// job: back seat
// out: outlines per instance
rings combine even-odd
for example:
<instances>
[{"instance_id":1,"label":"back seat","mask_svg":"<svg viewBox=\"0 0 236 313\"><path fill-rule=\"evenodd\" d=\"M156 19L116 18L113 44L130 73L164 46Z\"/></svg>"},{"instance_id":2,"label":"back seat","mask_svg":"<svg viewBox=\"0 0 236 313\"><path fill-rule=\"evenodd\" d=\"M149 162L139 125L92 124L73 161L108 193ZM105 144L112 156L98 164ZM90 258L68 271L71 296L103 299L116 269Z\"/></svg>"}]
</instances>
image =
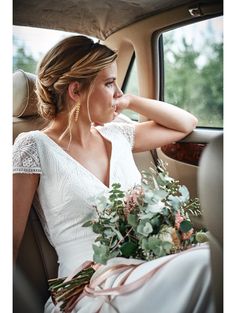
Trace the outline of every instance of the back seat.
<instances>
[{"instance_id":1,"label":"back seat","mask_svg":"<svg viewBox=\"0 0 236 313\"><path fill-rule=\"evenodd\" d=\"M50 295L48 288L48 279L57 277L57 272L58 268L56 251L49 242L45 234L34 206L32 206L30 212L23 238L16 263L14 267L13 278L13 309L14 313L42 313L45 303ZM35 92L35 82L36 76L18 69L13 75L13 140L22 132L39 129L41 129L46 126L47 122L40 117L37 112L37 98Z\"/></svg>"}]
</instances>

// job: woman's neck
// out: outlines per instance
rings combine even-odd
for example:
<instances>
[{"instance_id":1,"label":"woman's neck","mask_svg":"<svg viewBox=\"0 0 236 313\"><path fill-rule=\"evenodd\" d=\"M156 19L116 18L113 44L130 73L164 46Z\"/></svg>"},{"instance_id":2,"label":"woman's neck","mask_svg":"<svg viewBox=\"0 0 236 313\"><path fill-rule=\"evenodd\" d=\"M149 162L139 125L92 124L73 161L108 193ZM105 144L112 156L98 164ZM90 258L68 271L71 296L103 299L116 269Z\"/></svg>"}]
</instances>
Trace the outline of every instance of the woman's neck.
<instances>
[{"instance_id":1,"label":"woman's neck","mask_svg":"<svg viewBox=\"0 0 236 313\"><path fill-rule=\"evenodd\" d=\"M71 143L79 145L82 147L86 147L89 143L93 135L92 127L90 122L85 120L81 118L76 123L73 119L71 122L70 128L68 130L68 115L67 115L63 113L59 113L56 118L52 121L46 129L44 129L44 133L46 134L54 140L58 142L59 144L64 146L65 144L70 142Z\"/></svg>"}]
</instances>

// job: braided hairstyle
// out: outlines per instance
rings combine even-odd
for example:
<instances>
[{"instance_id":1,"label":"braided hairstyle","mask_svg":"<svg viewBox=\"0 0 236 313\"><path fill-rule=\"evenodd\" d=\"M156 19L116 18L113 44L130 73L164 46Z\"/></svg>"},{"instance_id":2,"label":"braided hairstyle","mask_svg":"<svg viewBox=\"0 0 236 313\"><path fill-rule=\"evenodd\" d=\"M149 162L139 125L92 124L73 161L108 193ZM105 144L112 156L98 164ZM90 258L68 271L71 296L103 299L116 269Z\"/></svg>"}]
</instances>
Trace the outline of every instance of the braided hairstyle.
<instances>
[{"instance_id":1,"label":"braided hairstyle","mask_svg":"<svg viewBox=\"0 0 236 313\"><path fill-rule=\"evenodd\" d=\"M66 38L59 42L51 49L47 53L42 60L37 69L36 92L38 99L38 109L41 116L48 120L53 120L57 114L67 108L66 98L66 94L69 84L74 81L80 82L81 90L88 90L98 73L114 61L117 57L117 52L112 50L106 46L99 43L95 43L89 37L79 35Z\"/></svg>"}]
</instances>

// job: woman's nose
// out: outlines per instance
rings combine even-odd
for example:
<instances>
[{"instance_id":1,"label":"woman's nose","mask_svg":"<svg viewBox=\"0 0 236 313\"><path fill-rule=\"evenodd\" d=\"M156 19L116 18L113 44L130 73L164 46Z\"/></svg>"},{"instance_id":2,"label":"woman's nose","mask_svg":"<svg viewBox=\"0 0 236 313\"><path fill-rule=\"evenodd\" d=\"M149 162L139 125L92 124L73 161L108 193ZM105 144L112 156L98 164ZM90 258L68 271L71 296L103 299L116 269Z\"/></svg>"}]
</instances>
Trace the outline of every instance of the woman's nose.
<instances>
[{"instance_id":1,"label":"woman's nose","mask_svg":"<svg viewBox=\"0 0 236 313\"><path fill-rule=\"evenodd\" d=\"M119 86L116 84L116 89L114 97L117 98L121 97L123 94L123 93Z\"/></svg>"}]
</instances>

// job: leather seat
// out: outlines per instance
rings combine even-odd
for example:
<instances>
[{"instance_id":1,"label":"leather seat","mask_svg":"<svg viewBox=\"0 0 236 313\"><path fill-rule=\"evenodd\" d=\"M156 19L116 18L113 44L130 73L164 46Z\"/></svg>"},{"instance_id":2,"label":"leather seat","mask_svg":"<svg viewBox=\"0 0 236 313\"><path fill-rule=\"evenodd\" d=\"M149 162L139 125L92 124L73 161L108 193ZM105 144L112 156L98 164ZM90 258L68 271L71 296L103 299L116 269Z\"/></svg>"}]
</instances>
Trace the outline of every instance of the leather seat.
<instances>
[{"instance_id":1,"label":"leather seat","mask_svg":"<svg viewBox=\"0 0 236 313\"><path fill-rule=\"evenodd\" d=\"M25 72L21 70L17 70L13 75L13 141L16 137L16 136L22 132L33 130L41 129L47 125L47 122L41 117L39 115L37 111L37 99L35 91L34 92L35 86L35 82L36 76L33 74Z\"/></svg>"},{"instance_id":2,"label":"leather seat","mask_svg":"<svg viewBox=\"0 0 236 313\"><path fill-rule=\"evenodd\" d=\"M198 176L198 185L199 195L204 221L210 233L209 238L210 248L211 254L212 276L213 295L215 300L216 313L223 313L223 135L220 135L210 142L204 151L200 160Z\"/></svg>"},{"instance_id":3,"label":"leather seat","mask_svg":"<svg viewBox=\"0 0 236 313\"><path fill-rule=\"evenodd\" d=\"M13 280L13 309L14 313L42 313L46 301L50 295L48 289L48 279L57 277L57 271L58 267L57 260L57 255L54 249L49 242L43 230L38 216L34 207L32 206L16 263L14 267ZM13 141L20 132L41 129L48 124L37 114L37 98L34 90L35 86L35 75L19 70L13 74Z\"/></svg>"}]
</instances>

